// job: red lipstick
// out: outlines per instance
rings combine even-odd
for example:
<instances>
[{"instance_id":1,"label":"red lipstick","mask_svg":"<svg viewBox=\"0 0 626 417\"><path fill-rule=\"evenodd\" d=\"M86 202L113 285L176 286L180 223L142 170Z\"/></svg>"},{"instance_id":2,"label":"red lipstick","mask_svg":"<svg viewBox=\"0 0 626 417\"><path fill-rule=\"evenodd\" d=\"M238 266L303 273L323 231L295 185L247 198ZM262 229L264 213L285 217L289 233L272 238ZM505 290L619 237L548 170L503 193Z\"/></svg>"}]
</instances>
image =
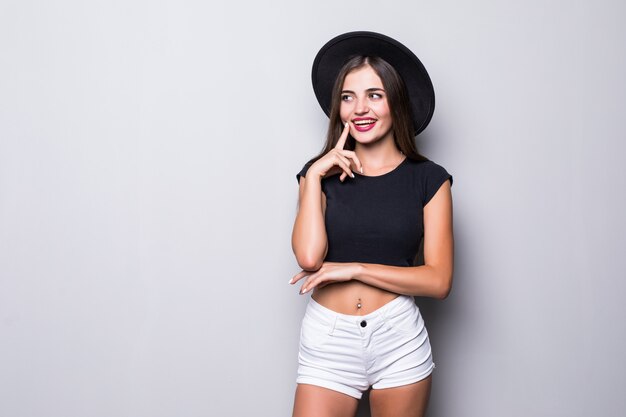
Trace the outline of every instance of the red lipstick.
<instances>
[{"instance_id":1,"label":"red lipstick","mask_svg":"<svg viewBox=\"0 0 626 417\"><path fill-rule=\"evenodd\" d=\"M352 122L355 129L359 132L366 132L372 129L375 125L377 121L377 119L367 117L365 118L356 118L352 119Z\"/></svg>"}]
</instances>

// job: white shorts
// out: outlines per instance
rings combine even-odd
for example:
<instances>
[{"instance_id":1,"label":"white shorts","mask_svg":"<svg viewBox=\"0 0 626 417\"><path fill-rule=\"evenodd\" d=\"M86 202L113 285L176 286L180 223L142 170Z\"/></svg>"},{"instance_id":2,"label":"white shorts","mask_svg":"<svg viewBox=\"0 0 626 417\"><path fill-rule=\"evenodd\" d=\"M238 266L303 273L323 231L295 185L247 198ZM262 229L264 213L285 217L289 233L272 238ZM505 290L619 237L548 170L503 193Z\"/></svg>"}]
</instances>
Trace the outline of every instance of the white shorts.
<instances>
[{"instance_id":1,"label":"white shorts","mask_svg":"<svg viewBox=\"0 0 626 417\"><path fill-rule=\"evenodd\" d=\"M390 388L413 383L428 377L435 367L432 357L431 348L426 327L413 297L402 295L371 313L363 316L341 314L324 307L310 297L301 326L297 383L316 385L344 393L358 399L370 386L374 389Z\"/></svg>"}]
</instances>

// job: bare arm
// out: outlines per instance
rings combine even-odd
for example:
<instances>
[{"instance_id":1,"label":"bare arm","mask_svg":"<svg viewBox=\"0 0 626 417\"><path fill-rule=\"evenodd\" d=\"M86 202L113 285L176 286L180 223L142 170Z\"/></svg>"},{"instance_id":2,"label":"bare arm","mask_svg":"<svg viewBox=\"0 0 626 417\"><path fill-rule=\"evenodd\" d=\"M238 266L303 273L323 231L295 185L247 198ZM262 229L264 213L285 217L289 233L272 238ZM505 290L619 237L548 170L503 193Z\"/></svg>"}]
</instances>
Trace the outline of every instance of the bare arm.
<instances>
[{"instance_id":1,"label":"bare arm","mask_svg":"<svg viewBox=\"0 0 626 417\"><path fill-rule=\"evenodd\" d=\"M306 280L302 286L304 293L318 286L340 281L358 280L369 285L400 294L431 297L441 299L446 298L451 289L453 272L453 246L451 181L446 181L424 208L424 266L402 267L365 263L343 263L327 262L316 272L312 274L306 271L297 274L292 281L295 282L307 276Z\"/></svg>"},{"instance_id":2,"label":"bare arm","mask_svg":"<svg viewBox=\"0 0 626 417\"><path fill-rule=\"evenodd\" d=\"M295 221L292 234L292 248L296 257L297 262L302 269L308 271L314 271L320 268L327 252L327 238L324 219L325 209L325 199L321 189L321 178L313 173L307 173L307 177L300 177L298 210Z\"/></svg>"},{"instance_id":3,"label":"bare arm","mask_svg":"<svg viewBox=\"0 0 626 417\"><path fill-rule=\"evenodd\" d=\"M446 181L424 208L424 265L412 267L398 267L374 264L360 264L360 269L354 278L370 285L382 288L395 293L419 296L427 296L441 299L446 298L451 289L453 273L453 249L452 206L450 182Z\"/></svg>"},{"instance_id":4,"label":"bare arm","mask_svg":"<svg viewBox=\"0 0 626 417\"><path fill-rule=\"evenodd\" d=\"M324 177L341 173L340 180L342 181L348 176L354 177L351 170L351 159L359 170L363 167L353 151L343 150L349 131L349 124L346 123L343 131L335 147L325 155L310 166L304 178L300 177L298 210L295 221L292 234L292 248L299 266L306 271L316 271L321 267L328 249L328 245L324 219L326 200L321 188L321 182Z\"/></svg>"}]
</instances>

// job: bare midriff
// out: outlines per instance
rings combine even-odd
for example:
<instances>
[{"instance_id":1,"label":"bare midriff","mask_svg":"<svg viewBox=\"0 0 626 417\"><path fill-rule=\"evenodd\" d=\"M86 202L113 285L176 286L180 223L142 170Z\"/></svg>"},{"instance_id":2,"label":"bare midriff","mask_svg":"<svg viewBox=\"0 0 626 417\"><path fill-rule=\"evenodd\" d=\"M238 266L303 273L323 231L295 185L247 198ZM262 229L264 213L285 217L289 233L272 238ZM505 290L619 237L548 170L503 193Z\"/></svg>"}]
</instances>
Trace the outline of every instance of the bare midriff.
<instances>
[{"instance_id":1,"label":"bare midriff","mask_svg":"<svg viewBox=\"0 0 626 417\"><path fill-rule=\"evenodd\" d=\"M321 288L316 288L311 297L318 303L325 307L338 313L352 315L366 315L376 310L396 298L398 294L365 284L359 281L349 281L331 284Z\"/></svg>"}]
</instances>

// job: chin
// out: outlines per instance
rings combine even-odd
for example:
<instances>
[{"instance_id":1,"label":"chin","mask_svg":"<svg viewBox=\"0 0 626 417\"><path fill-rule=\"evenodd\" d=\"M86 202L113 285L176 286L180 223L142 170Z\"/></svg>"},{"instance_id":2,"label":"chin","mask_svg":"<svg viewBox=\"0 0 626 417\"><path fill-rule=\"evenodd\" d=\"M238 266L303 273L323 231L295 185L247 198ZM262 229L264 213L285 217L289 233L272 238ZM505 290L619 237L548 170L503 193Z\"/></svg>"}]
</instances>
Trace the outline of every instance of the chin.
<instances>
[{"instance_id":1,"label":"chin","mask_svg":"<svg viewBox=\"0 0 626 417\"><path fill-rule=\"evenodd\" d=\"M377 138L373 138L375 139L371 139L361 140L355 139L355 142L359 144L360 145L368 145L373 144L379 141L381 139Z\"/></svg>"},{"instance_id":2,"label":"chin","mask_svg":"<svg viewBox=\"0 0 626 417\"><path fill-rule=\"evenodd\" d=\"M365 145L366 144L370 144L378 142L385 139L388 135L388 134L384 135L372 135L364 136L358 135L357 137L353 136L354 139L357 143Z\"/></svg>"}]
</instances>

